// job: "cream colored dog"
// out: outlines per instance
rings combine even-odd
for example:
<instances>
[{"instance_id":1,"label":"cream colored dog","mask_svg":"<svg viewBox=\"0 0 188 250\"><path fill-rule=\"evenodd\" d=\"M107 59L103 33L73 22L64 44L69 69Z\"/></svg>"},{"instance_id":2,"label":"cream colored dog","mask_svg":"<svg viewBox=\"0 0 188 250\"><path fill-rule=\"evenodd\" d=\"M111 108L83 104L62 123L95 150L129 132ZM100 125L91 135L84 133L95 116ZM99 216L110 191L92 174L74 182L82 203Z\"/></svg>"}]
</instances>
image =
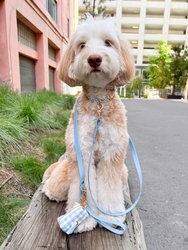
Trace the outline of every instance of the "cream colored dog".
<instances>
[{"instance_id":1,"label":"cream colored dog","mask_svg":"<svg viewBox=\"0 0 188 250\"><path fill-rule=\"evenodd\" d=\"M92 137L96 119L101 118L102 124L99 128L92 161L90 183L93 196L100 207L107 211L115 212L125 210L123 190L127 183L127 169L124 163L129 139L127 128L124 105L123 104L115 91L115 87L125 85L134 75L134 60L127 42L123 40L112 23L104 20L95 20L91 18L82 23L72 38L63 56L59 69L59 78L71 86L83 86L83 91L80 95L80 103L78 112L79 138L84 164L86 178L85 183L88 188L87 177L87 173L88 163L92 145ZM79 178L79 174L76 155L74 145L74 140L73 113L66 131L66 137L67 159L53 164L46 171L43 178L43 192L52 200L60 201L67 200L67 211L71 210L75 202L79 202L80 197ZM77 227L77 232L89 231L96 227L97 222L92 217L88 217ZM92 209L101 217L110 217L102 214L96 209L88 191L87 193L87 202ZM116 218L123 222L126 216L121 216Z\"/></svg>"}]
</instances>

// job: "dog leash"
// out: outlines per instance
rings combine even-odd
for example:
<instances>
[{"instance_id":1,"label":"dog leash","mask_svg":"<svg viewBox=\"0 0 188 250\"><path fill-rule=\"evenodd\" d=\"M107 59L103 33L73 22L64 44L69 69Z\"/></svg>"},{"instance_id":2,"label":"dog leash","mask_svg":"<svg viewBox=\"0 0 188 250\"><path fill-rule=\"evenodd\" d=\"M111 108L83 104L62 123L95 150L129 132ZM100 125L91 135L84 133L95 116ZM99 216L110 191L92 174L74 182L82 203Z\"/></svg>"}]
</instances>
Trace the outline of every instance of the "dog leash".
<instances>
[{"instance_id":1,"label":"dog leash","mask_svg":"<svg viewBox=\"0 0 188 250\"><path fill-rule=\"evenodd\" d=\"M85 176L83 160L82 156L79 142L78 125L78 114L79 98L75 107L74 118L74 138L75 148L77 159L80 178L80 203L76 202L72 209L65 214L57 218L60 227L66 234L70 234L76 232L76 228L90 215L101 225L105 228L114 233L119 235L123 235L127 230L127 226L123 223L117 220L107 219L100 217L91 209L87 203L87 191L85 185ZM137 204L141 194L142 186L142 175L140 166L137 154L133 143L129 137L129 144L138 175L139 179L140 189L138 196L134 203L127 209L121 212L112 212L106 211L99 207L93 197L91 190L89 176L90 178L90 173L91 161L93 154L94 150L94 146L96 142L96 138L99 127L101 123L102 115L102 108L99 107L99 110L97 110L98 118L95 123L95 126L93 134L92 148L89 159L88 168L88 189L90 193L92 199L97 209L103 213L114 217L124 215L130 212Z\"/></svg>"},{"instance_id":2,"label":"dog leash","mask_svg":"<svg viewBox=\"0 0 188 250\"><path fill-rule=\"evenodd\" d=\"M100 217L91 209L87 203L87 197L86 199L87 191L85 185L85 176L83 160L82 156L79 142L78 125L78 112L79 100L78 100L75 108L74 117L74 140L77 160L80 177L80 198L81 204L88 213L101 225L110 231L114 233L119 235L123 235L126 231L127 230L127 226L123 223L119 221L115 220L111 220ZM91 161L94 149L94 146L96 142L96 138L99 127L101 123L101 119L97 119L95 124L95 128L93 133L93 137L92 148L89 159L88 170L88 188L93 202L99 211L100 211L104 214L116 217L119 216L125 215L131 211L135 208L140 198L142 190L142 174L140 165L136 150L131 138L129 138L129 145L137 172L139 179L139 193L136 199L132 205L127 209L123 211L116 211L112 212L106 211L99 207L94 198L91 191L90 182L90 171ZM117 228L115 227L119 227L119 229Z\"/></svg>"}]
</instances>

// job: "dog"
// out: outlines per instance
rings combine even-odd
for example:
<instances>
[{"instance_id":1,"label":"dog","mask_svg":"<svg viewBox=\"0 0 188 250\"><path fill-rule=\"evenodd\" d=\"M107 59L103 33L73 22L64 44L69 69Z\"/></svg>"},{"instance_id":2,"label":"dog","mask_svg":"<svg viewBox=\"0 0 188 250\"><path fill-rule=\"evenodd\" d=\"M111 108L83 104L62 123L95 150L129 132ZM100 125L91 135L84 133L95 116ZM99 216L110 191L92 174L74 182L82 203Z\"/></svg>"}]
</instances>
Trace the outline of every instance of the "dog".
<instances>
[{"instance_id":1,"label":"dog","mask_svg":"<svg viewBox=\"0 0 188 250\"><path fill-rule=\"evenodd\" d=\"M91 162L91 169L90 184L93 197L99 206L105 210L113 212L125 210L125 201L123 191L127 185L128 177L128 172L124 162L128 145L129 137L127 130L127 124L124 106L116 92L116 87L124 85L134 77L135 68L134 63L134 59L128 42L124 40L110 21L89 18L81 24L73 35L61 60L59 67L59 78L71 87L78 86L82 86L83 91L81 93L79 99L78 118L80 146L84 164L86 180L85 179L86 189L88 189L88 165L90 153L92 149L92 136L96 119L99 118L102 122L97 134L96 143L94 147L94 153ZM51 165L44 174L43 179L43 192L50 200L61 201L67 200L66 212L70 211L73 207L75 202L79 202L80 196L80 179L74 143L74 108L66 132L65 138L66 142L67 158ZM89 216L78 226L76 231L80 233L85 231L89 231L95 228L97 224L96 220ZM89 192L87 192L87 202L96 214L104 218L110 218L110 216L103 214L96 208ZM118 216L117 220L124 222L126 216ZM99 104L101 108L98 110Z\"/></svg>"}]
</instances>

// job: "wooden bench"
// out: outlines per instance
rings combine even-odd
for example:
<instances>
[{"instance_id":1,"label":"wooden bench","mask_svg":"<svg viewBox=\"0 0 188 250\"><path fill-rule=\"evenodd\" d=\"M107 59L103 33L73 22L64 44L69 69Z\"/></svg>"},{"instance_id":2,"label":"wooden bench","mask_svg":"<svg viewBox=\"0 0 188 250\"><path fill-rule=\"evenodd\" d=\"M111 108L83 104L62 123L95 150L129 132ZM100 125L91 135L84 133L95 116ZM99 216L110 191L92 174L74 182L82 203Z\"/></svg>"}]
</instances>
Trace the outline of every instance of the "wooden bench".
<instances>
[{"instance_id":1,"label":"wooden bench","mask_svg":"<svg viewBox=\"0 0 188 250\"><path fill-rule=\"evenodd\" d=\"M123 236L116 235L102 228L98 227L93 231L80 234L74 234L67 236L62 232L57 223L57 217L63 214L65 210L65 204L49 201L41 191L42 185L36 192L32 200L28 210L17 225L15 227L2 245L0 249L3 250L57 250L61 249L64 250L138 250L146 250L145 239L144 240L143 227L139 215L136 209L127 215L126 224L127 222L128 229L127 233Z\"/></svg>"}]
</instances>

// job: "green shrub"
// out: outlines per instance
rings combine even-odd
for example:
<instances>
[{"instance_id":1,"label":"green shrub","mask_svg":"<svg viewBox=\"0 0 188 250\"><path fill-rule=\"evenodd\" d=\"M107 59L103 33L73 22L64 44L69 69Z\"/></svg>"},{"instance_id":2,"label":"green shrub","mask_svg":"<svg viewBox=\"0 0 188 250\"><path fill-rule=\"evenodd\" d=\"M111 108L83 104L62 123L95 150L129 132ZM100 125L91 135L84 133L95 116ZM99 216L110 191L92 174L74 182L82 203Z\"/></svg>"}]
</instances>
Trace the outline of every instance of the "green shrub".
<instances>
[{"instance_id":1,"label":"green shrub","mask_svg":"<svg viewBox=\"0 0 188 250\"><path fill-rule=\"evenodd\" d=\"M34 190L38 187L41 182L43 174L46 168L43 163L33 156L16 156L18 157L13 157L11 160L11 165L14 169L18 171L26 185L27 185Z\"/></svg>"}]
</instances>

